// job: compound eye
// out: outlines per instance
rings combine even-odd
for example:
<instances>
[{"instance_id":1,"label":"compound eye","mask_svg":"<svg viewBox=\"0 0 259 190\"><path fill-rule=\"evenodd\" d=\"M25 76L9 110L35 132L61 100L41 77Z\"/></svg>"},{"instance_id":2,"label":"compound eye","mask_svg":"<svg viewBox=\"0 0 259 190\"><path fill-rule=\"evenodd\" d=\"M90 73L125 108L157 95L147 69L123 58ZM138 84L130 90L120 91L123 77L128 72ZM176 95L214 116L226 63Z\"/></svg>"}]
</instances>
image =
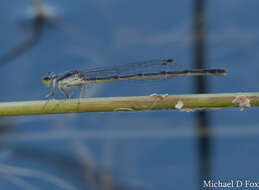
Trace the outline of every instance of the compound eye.
<instances>
[{"instance_id":1,"label":"compound eye","mask_svg":"<svg viewBox=\"0 0 259 190\"><path fill-rule=\"evenodd\" d=\"M47 80L45 81L51 80L50 77L45 77L41 80Z\"/></svg>"},{"instance_id":2,"label":"compound eye","mask_svg":"<svg viewBox=\"0 0 259 190\"><path fill-rule=\"evenodd\" d=\"M51 82L51 78L47 76L45 77L43 77L42 80L43 84L45 84L45 85L49 86Z\"/></svg>"}]
</instances>

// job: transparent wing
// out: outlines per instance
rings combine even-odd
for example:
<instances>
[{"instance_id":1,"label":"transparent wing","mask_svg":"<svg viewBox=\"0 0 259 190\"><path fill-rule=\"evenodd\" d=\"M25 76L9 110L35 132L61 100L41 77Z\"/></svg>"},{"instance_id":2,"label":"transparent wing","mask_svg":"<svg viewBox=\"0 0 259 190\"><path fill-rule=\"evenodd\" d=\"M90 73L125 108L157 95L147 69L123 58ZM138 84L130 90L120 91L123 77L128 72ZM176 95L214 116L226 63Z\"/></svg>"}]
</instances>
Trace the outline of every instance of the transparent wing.
<instances>
[{"instance_id":1,"label":"transparent wing","mask_svg":"<svg viewBox=\"0 0 259 190\"><path fill-rule=\"evenodd\" d=\"M170 69L171 68L172 69L174 64L172 59L158 59L156 60L152 60L140 62L116 65L112 66L102 67L91 69L84 72L82 72L84 79L94 78L98 78L116 76L131 75L138 74L142 74L156 72L166 71Z\"/></svg>"}]
</instances>

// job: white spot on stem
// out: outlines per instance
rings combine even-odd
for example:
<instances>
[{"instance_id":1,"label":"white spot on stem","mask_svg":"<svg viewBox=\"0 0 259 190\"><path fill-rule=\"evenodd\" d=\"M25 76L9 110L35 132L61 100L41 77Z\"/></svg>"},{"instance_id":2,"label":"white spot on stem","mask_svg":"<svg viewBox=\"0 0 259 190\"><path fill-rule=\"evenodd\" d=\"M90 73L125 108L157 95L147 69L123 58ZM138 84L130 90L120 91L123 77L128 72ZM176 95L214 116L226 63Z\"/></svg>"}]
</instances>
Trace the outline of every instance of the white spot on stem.
<instances>
[{"instance_id":1,"label":"white spot on stem","mask_svg":"<svg viewBox=\"0 0 259 190\"><path fill-rule=\"evenodd\" d=\"M153 98L157 99L162 100L168 97L168 94L158 94L154 93L154 94L149 95Z\"/></svg>"},{"instance_id":2,"label":"white spot on stem","mask_svg":"<svg viewBox=\"0 0 259 190\"><path fill-rule=\"evenodd\" d=\"M134 109L130 108L117 108L112 111L117 112L122 112L135 111Z\"/></svg>"},{"instance_id":3,"label":"white spot on stem","mask_svg":"<svg viewBox=\"0 0 259 190\"><path fill-rule=\"evenodd\" d=\"M241 111L243 111L245 107L251 107L250 103L250 99L245 96L239 96L235 97L235 98L232 102L232 103L237 104L239 104L240 110Z\"/></svg>"},{"instance_id":4,"label":"white spot on stem","mask_svg":"<svg viewBox=\"0 0 259 190\"><path fill-rule=\"evenodd\" d=\"M175 104L175 108L178 109L180 109L181 110L184 105L184 104L181 100L177 100L179 101Z\"/></svg>"}]
</instances>

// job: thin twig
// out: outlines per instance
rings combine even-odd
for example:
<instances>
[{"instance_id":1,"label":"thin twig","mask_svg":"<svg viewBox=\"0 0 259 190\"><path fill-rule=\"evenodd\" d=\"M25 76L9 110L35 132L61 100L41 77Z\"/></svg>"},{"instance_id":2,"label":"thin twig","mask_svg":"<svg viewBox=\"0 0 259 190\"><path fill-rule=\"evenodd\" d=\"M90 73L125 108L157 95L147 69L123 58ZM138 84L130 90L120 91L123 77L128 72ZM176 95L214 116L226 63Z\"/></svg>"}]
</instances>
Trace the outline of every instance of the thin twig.
<instances>
[{"instance_id":1,"label":"thin twig","mask_svg":"<svg viewBox=\"0 0 259 190\"><path fill-rule=\"evenodd\" d=\"M15 116L22 115L45 114L77 113L84 112L98 112L139 111L171 109L177 109L181 111L192 111L204 109L211 109L231 107L238 107L242 110L247 107L255 106L259 106L259 92L255 92L251 93L230 93L208 94L175 95L165 95L153 94L149 96L129 97L94 98L85 98L66 100L35 101L30 101L10 102L0 103L0 116Z\"/></svg>"}]
</instances>

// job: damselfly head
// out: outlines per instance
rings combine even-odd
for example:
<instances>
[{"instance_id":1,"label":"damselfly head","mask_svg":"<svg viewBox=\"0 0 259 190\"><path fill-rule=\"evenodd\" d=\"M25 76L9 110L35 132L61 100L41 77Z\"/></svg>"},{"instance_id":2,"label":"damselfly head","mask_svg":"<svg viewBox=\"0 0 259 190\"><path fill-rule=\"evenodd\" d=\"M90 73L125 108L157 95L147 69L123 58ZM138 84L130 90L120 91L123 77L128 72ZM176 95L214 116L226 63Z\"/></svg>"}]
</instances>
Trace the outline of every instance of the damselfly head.
<instances>
[{"instance_id":1,"label":"damselfly head","mask_svg":"<svg viewBox=\"0 0 259 190\"><path fill-rule=\"evenodd\" d=\"M42 83L47 86L49 86L54 78L56 77L56 74L52 72L48 72L42 79Z\"/></svg>"}]
</instances>

